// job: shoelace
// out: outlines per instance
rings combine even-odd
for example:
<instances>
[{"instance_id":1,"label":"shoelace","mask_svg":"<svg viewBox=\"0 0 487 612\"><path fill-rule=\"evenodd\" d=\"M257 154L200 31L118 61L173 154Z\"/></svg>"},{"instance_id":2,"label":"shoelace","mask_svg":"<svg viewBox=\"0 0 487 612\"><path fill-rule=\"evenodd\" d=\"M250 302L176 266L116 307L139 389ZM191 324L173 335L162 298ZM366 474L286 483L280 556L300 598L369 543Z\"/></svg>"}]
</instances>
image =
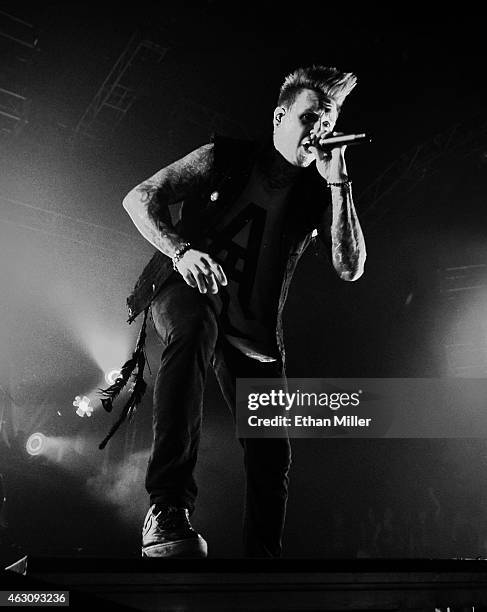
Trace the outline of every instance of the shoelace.
<instances>
[{"instance_id":1,"label":"shoelace","mask_svg":"<svg viewBox=\"0 0 487 612\"><path fill-rule=\"evenodd\" d=\"M191 530L192 528L189 522L189 514L187 509L181 508L169 507L166 511L160 510L156 514L152 513L148 517L150 520L151 516L156 520L157 527L163 530L170 530L178 527L178 523L180 520L184 523L184 527Z\"/></svg>"}]
</instances>

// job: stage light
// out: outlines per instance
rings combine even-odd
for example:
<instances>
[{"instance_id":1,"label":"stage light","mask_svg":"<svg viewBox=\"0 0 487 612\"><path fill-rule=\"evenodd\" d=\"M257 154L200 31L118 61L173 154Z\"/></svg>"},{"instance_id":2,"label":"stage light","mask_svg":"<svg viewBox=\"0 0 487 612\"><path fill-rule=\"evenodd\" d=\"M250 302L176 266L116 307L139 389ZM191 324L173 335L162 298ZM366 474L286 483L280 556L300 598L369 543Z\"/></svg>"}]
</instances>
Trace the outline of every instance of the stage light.
<instances>
[{"instance_id":1,"label":"stage light","mask_svg":"<svg viewBox=\"0 0 487 612\"><path fill-rule=\"evenodd\" d=\"M30 435L26 443L26 449L29 455L37 455L41 453L45 445L46 441L46 437L41 433L37 432Z\"/></svg>"},{"instance_id":2,"label":"stage light","mask_svg":"<svg viewBox=\"0 0 487 612\"><path fill-rule=\"evenodd\" d=\"M116 379L120 377L121 373L122 372L118 369L113 369L105 374L105 379L107 383L111 385L115 383Z\"/></svg>"},{"instance_id":3,"label":"stage light","mask_svg":"<svg viewBox=\"0 0 487 612\"><path fill-rule=\"evenodd\" d=\"M76 414L81 417L87 416L90 417L93 411L93 407L90 404L90 399L85 396L76 396L73 402L73 406L77 406Z\"/></svg>"}]
</instances>

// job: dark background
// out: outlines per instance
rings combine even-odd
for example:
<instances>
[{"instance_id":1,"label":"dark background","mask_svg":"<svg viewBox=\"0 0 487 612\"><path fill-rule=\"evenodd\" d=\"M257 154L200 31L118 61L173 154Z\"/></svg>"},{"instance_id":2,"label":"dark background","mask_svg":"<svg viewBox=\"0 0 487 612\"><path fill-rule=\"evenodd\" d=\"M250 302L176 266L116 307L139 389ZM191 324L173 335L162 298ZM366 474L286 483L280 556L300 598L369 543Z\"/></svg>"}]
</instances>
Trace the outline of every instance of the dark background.
<instances>
[{"instance_id":1,"label":"dark background","mask_svg":"<svg viewBox=\"0 0 487 612\"><path fill-rule=\"evenodd\" d=\"M125 298L153 249L136 233L120 202L135 184L208 140L214 129L236 136L253 138L269 132L278 90L284 75L301 64L324 63L357 73L359 84L345 104L338 128L348 132L368 131L374 142L346 152L357 206L366 234L368 254L366 274L356 283L343 283L311 248L299 264L286 309L287 374L294 377L399 377L486 376L486 232L485 45L481 15L467 5L429 14L427 4L384 7L312 4L229 3L210 1L148 4L134 6L45 3L32 7L18 2L1 9L34 27L19 27L32 43L31 47L1 38L0 87L23 95L27 102L22 129L2 117L0 247L2 298L0 305L0 470L7 500L0 515L2 555L7 560L20 554L138 555L140 525L148 505L142 481L150 442L150 390L134 422L123 428L103 452L96 448L115 418L100 411L95 395L106 369L119 366L131 352L138 329L126 326ZM486 446L484 439L295 440L285 554L294 557L417 556L486 556L487 524L484 515ZM240 556L240 518L243 490L240 450L233 434L231 419L210 375L199 469L200 499L193 523L207 536L213 556ZM135 32L167 50L158 65L148 61L129 72L136 99L113 130L93 124L90 139L79 130L80 120ZM25 453L25 439L36 430L51 438L53 451L33 458ZM93 417L80 419L72 405L75 395L88 395L96 406ZM463 291L449 292L448 268L461 268ZM155 373L160 350L152 333L148 345L149 361Z\"/></svg>"}]
</instances>

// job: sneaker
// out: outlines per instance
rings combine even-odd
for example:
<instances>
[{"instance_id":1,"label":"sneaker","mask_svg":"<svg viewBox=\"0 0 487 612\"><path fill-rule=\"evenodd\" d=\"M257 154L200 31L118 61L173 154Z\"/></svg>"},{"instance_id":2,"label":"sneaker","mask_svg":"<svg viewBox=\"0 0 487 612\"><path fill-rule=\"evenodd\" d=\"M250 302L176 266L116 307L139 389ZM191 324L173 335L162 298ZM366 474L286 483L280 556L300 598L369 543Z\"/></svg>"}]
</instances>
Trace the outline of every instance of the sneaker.
<instances>
[{"instance_id":1,"label":"sneaker","mask_svg":"<svg viewBox=\"0 0 487 612\"><path fill-rule=\"evenodd\" d=\"M207 543L192 527L189 520L189 513L187 509L170 506L164 506L152 505L147 514L144 523L142 534L142 556L163 558L176 557L207 557Z\"/></svg>"}]
</instances>

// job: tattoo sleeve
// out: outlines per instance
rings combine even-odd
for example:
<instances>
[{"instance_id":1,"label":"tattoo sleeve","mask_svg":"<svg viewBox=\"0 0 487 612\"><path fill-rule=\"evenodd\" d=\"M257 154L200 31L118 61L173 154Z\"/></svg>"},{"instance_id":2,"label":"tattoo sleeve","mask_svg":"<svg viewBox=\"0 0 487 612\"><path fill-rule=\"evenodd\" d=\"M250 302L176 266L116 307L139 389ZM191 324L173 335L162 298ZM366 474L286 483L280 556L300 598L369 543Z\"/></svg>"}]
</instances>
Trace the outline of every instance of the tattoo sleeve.
<instances>
[{"instance_id":1,"label":"tattoo sleeve","mask_svg":"<svg viewBox=\"0 0 487 612\"><path fill-rule=\"evenodd\" d=\"M342 280L356 280L362 275L366 256L365 241L352 198L351 184L345 186L331 187L332 206L331 237L332 261L335 269Z\"/></svg>"},{"instance_id":2,"label":"tattoo sleeve","mask_svg":"<svg viewBox=\"0 0 487 612\"><path fill-rule=\"evenodd\" d=\"M127 195L124 201L124 206L140 233L154 246L163 253L172 257L185 240L174 228L172 223L169 206L178 202L196 193L201 187L211 171L213 160L213 143L201 147L179 160L164 168L136 187Z\"/></svg>"}]
</instances>

